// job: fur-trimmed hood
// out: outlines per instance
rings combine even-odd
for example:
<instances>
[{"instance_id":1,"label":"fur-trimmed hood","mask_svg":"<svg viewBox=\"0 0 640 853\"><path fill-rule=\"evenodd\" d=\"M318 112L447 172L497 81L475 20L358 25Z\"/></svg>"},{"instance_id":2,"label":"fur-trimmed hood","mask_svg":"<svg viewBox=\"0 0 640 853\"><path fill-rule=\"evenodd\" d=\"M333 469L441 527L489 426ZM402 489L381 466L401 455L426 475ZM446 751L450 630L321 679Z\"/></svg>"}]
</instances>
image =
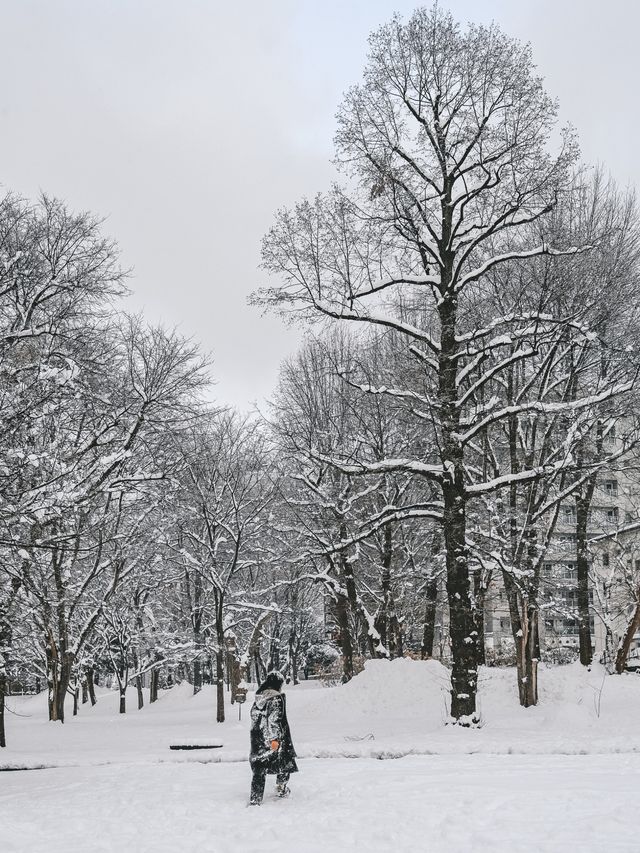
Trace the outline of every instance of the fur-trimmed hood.
<instances>
[{"instance_id":1,"label":"fur-trimmed hood","mask_svg":"<svg viewBox=\"0 0 640 853\"><path fill-rule=\"evenodd\" d=\"M255 705L259 710L263 710L265 706L269 700L282 695L280 692L272 689L267 689L262 692L255 695Z\"/></svg>"}]
</instances>

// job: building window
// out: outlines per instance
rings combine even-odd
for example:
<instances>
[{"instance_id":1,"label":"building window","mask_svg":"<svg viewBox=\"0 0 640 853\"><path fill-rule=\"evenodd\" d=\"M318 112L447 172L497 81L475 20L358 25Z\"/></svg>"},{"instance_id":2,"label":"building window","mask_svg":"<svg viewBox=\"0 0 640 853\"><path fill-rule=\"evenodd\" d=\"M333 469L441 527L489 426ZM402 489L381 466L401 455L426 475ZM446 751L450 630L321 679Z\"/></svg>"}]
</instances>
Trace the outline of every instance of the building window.
<instances>
[{"instance_id":1,"label":"building window","mask_svg":"<svg viewBox=\"0 0 640 853\"><path fill-rule=\"evenodd\" d=\"M574 589L564 590L562 597L565 607L576 609L578 605L578 591Z\"/></svg>"},{"instance_id":2,"label":"building window","mask_svg":"<svg viewBox=\"0 0 640 853\"><path fill-rule=\"evenodd\" d=\"M564 523L569 524L575 524L576 520L576 511L575 506L563 506L563 517Z\"/></svg>"},{"instance_id":3,"label":"building window","mask_svg":"<svg viewBox=\"0 0 640 853\"><path fill-rule=\"evenodd\" d=\"M604 442L610 445L614 444L616 439L616 429L614 424L606 433L604 436Z\"/></svg>"},{"instance_id":4,"label":"building window","mask_svg":"<svg viewBox=\"0 0 640 853\"><path fill-rule=\"evenodd\" d=\"M605 552L602 556L602 561L603 567L607 568L610 564L610 560L609 553Z\"/></svg>"},{"instance_id":5,"label":"building window","mask_svg":"<svg viewBox=\"0 0 640 853\"><path fill-rule=\"evenodd\" d=\"M506 617L500 617L500 631L504 633L511 632L511 622L510 618Z\"/></svg>"},{"instance_id":6,"label":"building window","mask_svg":"<svg viewBox=\"0 0 640 853\"><path fill-rule=\"evenodd\" d=\"M607 496L612 497L618 497L618 484L617 480L608 480L604 482L604 489Z\"/></svg>"},{"instance_id":7,"label":"building window","mask_svg":"<svg viewBox=\"0 0 640 853\"><path fill-rule=\"evenodd\" d=\"M617 523L618 519L618 507L611 507L606 509L606 519L608 523Z\"/></svg>"},{"instance_id":8,"label":"building window","mask_svg":"<svg viewBox=\"0 0 640 853\"><path fill-rule=\"evenodd\" d=\"M561 577L566 580L577 580L577 570L575 562L566 562L561 564Z\"/></svg>"},{"instance_id":9,"label":"building window","mask_svg":"<svg viewBox=\"0 0 640 853\"><path fill-rule=\"evenodd\" d=\"M552 577L553 564L550 562L544 562L542 567L542 571L543 577L548 578Z\"/></svg>"}]
</instances>

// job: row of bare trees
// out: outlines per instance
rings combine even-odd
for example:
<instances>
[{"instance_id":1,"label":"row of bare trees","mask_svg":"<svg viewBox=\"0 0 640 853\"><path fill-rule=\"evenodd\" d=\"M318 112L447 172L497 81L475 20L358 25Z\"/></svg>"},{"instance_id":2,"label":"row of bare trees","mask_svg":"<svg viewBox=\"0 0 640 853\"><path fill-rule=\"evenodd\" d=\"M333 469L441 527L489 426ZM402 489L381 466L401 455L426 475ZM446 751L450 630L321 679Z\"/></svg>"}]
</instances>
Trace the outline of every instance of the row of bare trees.
<instances>
[{"instance_id":1,"label":"row of bare trees","mask_svg":"<svg viewBox=\"0 0 640 853\"><path fill-rule=\"evenodd\" d=\"M115 246L101 235L100 223L48 197L33 205L9 196L0 203L0 743L7 680L25 666L48 685L50 718L64 721L66 696L91 695L96 674L115 676L125 711L127 685L136 684L140 708L147 679L153 701L162 678L189 679L196 693L207 680L216 685L216 719L224 721L225 681L232 692L276 665L295 681L301 668L339 648L343 680L351 679L362 658L446 652L452 667L451 716L465 726L476 723L477 666L484 662L486 602L498 586L504 591L513 634L520 702L536 704L541 619L550 605L542 576L564 508L575 507L576 614L582 663L592 660L591 614L596 607L614 633L611 611L634 585L633 576L593 574L594 548L588 522L599 477L635 464L638 353L638 223L634 200L601 176L580 171L573 134L557 130L556 109L535 72L528 50L494 26L461 28L437 6L384 26L372 36L363 82L349 91L339 112L336 150L344 184L278 214L263 246L264 267L276 280L254 298L266 306L330 326L284 365L277 390L263 419L243 418L205 402L208 366L195 344L116 310L125 283Z\"/></svg>"},{"instance_id":2,"label":"row of bare trees","mask_svg":"<svg viewBox=\"0 0 640 853\"><path fill-rule=\"evenodd\" d=\"M145 678L155 698L162 673L186 667L197 691L207 667L217 687L217 718L224 720L223 680L230 669L240 678L239 654L263 611L277 614L282 632L300 616L272 591L273 561L267 549L275 480L264 433L257 424L206 403L207 364L194 343L117 311L117 299L124 291L125 275L118 265L116 245L102 237L100 223L86 214L73 214L59 201L43 197L36 205L8 195L0 202L0 617L0 744L5 744L4 719L5 696L12 684L47 687L50 720L64 721L66 697L95 699L94 680L111 673L118 683L124 712L127 684L136 684L141 707Z\"/></svg>"}]
</instances>

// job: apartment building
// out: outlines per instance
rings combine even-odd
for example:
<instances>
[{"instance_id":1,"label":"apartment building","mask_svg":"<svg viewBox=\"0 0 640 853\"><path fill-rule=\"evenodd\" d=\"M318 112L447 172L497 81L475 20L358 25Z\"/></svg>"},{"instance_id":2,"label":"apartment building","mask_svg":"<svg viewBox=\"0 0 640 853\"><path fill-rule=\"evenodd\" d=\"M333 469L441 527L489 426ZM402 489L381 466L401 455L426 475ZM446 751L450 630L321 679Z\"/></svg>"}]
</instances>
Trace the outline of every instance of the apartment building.
<instances>
[{"instance_id":1,"label":"apartment building","mask_svg":"<svg viewBox=\"0 0 640 853\"><path fill-rule=\"evenodd\" d=\"M599 658L616 647L620 637L626 629L640 581L640 480L637 470L626 468L619 471L608 471L598 480L588 519L590 571L591 626L595 657ZM542 566L540 601L540 638L542 650L564 649L578 649L576 541L576 503L570 498L562 504L551 547ZM486 615L487 645L497 653L507 651L513 644L509 614L500 580L496 579L496 590L488 597ZM640 634L632 644L632 655L640 656ZM608 442L615 442L615 431Z\"/></svg>"}]
</instances>

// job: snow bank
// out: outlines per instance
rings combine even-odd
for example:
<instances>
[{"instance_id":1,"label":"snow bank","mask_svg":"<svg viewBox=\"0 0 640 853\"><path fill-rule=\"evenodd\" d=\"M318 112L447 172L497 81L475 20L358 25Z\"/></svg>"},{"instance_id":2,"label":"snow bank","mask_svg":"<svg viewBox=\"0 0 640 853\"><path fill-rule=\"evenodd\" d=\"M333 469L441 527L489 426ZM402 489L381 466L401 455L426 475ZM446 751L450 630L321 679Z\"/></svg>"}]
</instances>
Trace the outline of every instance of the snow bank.
<instances>
[{"instance_id":1,"label":"snow bank","mask_svg":"<svg viewBox=\"0 0 640 853\"><path fill-rule=\"evenodd\" d=\"M640 702L640 675L610 676L597 664L588 671L577 663L561 667L540 666L540 705L524 710L518 703L514 669L481 668L478 702L482 727L471 730L449 725L449 671L437 661L368 661L364 671L347 684L323 689L315 682L287 687L288 711L294 742L300 758L396 758L409 755L462 754L567 754L640 752L640 731L636 723ZM238 720L238 706L227 705L227 722L215 723L215 690L208 685L195 697L190 686L185 683L161 694L159 701L138 711L134 689L128 692L128 714L118 715L118 692L99 690L97 706L82 705L78 717L68 717L65 725L47 722L46 696L8 698L7 748L0 751L0 769L76 765L246 762L248 754L249 710L252 696L242 708L242 721ZM213 750L169 751L172 743L223 743L223 748Z\"/></svg>"}]
</instances>

